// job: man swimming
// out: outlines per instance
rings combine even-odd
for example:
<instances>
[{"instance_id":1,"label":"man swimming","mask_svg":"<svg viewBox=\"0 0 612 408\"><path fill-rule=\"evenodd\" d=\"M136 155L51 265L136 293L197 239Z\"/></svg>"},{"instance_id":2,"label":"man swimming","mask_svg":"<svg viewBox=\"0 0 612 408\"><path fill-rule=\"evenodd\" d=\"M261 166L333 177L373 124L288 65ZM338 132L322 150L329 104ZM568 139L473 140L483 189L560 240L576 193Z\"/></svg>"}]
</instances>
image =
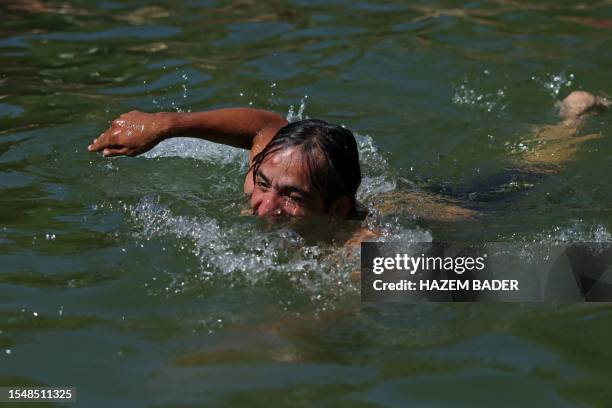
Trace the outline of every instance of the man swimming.
<instances>
[{"instance_id":1,"label":"man swimming","mask_svg":"<svg viewBox=\"0 0 612 408\"><path fill-rule=\"evenodd\" d=\"M231 108L193 113L157 113L151 114L134 111L122 115L112 122L112 126L89 146L89 150L95 152L102 151L105 157L124 155L134 156L146 152L164 139L181 135L191 135L207 140L250 150L249 159L250 167L244 183L244 191L250 198L250 204L253 214L263 217L285 216L298 217L313 215L327 215L345 219L358 217L360 213L355 198L361 179L357 145L353 134L347 129L318 120L305 120L289 124L284 118L272 112L245 108Z\"/></svg>"},{"instance_id":2,"label":"man swimming","mask_svg":"<svg viewBox=\"0 0 612 408\"><path fill-rule=\"evenodd\" d=\"M225 108L205 112L185 113L146 113L135 111L123 114L112 122L111 126L88 146L89 152L102 152L105 157L124 155L133 156L146 152L165 139L177 136L191 136L249 150L249 167L244 184L244 192L248 196L252 214L262 217L325 215L342 219L360 219L365 215L356 200L356 193L361 181L361 175L357 145L351 130L319 120L310 119L289 123L282 117L269 111L246 108ZM584 117L597 110L605 109L610 104L607 100L582 91L574 91L562 101L560 112L562 120L559 124L543 128L535 134L536 148L526 154L514 165L530 172L547 173L557 171L573 154L577 145L595 136L591 135L578 137ZM387 207L394 202L410 203L417 216L445 221L474 217L475 212L462 207L456 200L422 191L412 191L393 195L382 207Z\"/></svg>"}]
</instances>

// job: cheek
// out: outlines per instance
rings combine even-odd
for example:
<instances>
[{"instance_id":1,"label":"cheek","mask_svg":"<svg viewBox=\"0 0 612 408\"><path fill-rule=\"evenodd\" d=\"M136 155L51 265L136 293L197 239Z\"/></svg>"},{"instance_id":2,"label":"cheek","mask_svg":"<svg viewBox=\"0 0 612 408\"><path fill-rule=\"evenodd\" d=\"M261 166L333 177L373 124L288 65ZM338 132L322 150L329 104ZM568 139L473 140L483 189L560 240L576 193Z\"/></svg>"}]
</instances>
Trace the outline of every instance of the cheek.
<instances>
[{"instance_id":1,"label":"cheek","mask_svg":"<svg viewBox=\"0 0 612 408\"><path fill-rule=\"evenodd\" d=\"M250 204L253 208L254 207L262 202L262 196L261 192L257 191L257 189L255 189L250 196Z\"/></svg>"}]
</instances>

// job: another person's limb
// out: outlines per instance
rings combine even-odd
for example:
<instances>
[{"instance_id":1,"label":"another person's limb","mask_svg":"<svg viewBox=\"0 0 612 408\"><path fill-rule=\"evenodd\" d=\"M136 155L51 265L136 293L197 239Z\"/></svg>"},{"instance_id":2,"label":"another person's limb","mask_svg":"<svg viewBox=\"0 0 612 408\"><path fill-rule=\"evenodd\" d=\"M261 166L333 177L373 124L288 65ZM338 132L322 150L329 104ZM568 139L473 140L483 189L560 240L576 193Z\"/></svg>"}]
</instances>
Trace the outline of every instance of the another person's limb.
<instances>
[{"instance_id":1,"label":"another person's limb","mask_svg":"<svg viewBox=\"0 0 612 408\"><path fill-rule=\"evenodd\" d=\"M580 135L586 117L603 111L610 106L610 101L583 91L574 91L560 103L560 114L562 119L558 124L540 127L535 133L533 137L524 141L526 148L512 161L515 167L533 173L541 173L550 174L559 172L567 162L574 157L580 145L587 141L600 138L601 134Z\"/></svg>"},{"instance_id":2,"label":"another person's limb","mask_svg":"<svg viewBox=\"0 0 612 408\"><path fill-rule=\"evenodd\" d=\"M264 148L279 129L286 125L287 121L282 117L269 111L246 108L227 108L203 112L185 113L173 113L169 112L153 113L146 113L135 111L123 114L113 121L111 127L103 133L88 146L88 150L92 152L102 152L105 157L124 155L134 156L146 152L165 139L178 136L189 136L250 150L250 159Z\"/></svg>"}]
</instances>

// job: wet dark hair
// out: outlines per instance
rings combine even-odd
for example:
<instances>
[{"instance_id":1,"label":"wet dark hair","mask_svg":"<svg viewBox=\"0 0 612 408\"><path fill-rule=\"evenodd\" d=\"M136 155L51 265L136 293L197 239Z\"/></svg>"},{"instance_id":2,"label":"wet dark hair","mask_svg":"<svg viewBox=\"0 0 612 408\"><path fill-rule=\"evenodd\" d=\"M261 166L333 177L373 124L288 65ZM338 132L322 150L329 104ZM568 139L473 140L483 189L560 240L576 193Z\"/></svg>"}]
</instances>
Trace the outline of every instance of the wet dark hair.
<instances>
[{"instance_id":1,"label":"wet dark hair","mask_svg":"<svg viewBox=\"0 0 612 408\"><path fill-rule=\"evenodd\" d=\"M361 173L357 145L353 133L347 129L318 119L308 119L291 123L280 129L264 149L253 158L251 167L254 184L259 169L265 160L275 153L293 147L299 147L302 153L314 187L321 193L327 211L335 200L343 196L350 196L353 200L352 212L356 211L355 194L361 182Z\"/></svg>"}]
</instances>

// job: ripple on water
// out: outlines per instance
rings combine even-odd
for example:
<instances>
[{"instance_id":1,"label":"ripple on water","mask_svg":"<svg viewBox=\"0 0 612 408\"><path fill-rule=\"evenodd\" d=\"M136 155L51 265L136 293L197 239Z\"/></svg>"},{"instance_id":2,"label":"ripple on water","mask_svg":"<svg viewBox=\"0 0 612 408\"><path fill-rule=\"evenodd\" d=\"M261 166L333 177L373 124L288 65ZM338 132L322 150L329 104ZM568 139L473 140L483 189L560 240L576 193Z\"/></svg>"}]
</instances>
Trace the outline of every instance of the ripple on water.
<instances>
[{"instance_id":1,"label":"ripple on water","mask_svg":"<svg viewBox=\"0 0 612 408\"><path fill-rule=\"evenodd\" d=\"M230 277L229 281L246 281L251 284L261 283L280 274L284 276L298 287L305 289L314 289L315 293L324 285L336 282L347 283L355 264L342 257L343 249L332 246L327 247L315 244L309 244L297 233L289 227L268 228L246 219L242 222L228 223L203 215L195 217L174 214L172 210L159 202L159 197L147 196L134 205L127 208L130 220L136 227L134 234L137 238L146 240L157 239L164 241L168 239L168 244L178 241L187 243L181 246L199 261L200 277L205 280L217 280Z\"/></svg>"},{"instance_id":2,"label":"ripple on water","mask_svg":"<svg viewBox=\"0 0 612 408\"><path fill-rule=\"evenodd\" d=\"M6 103L0 103L0 117L12 117L10 118L19 117L24 112L24 108L20 106L10 104Z\"/></svg>"},{"instance_id":3,"label":"ripple on water","mask_svg":"<svg viewBox=\"0 0 612 408\"><path fill-rule=\"evenodd\" d=\"M187 243L182 247L198 260L201 278L207 280L235 276L229 280L238 280L256 284L278 276L283 276L296 287L307 292L316 300L327 293L336 296L342 293L357 291L357 287L349 285L351 274L359 270L359 260L357 248L305 238L290 225L272 227L250 217L239 218L234 221L216 218L210 214L182 215L173 212L172 203L166 204L161 202L158 196L148 195L134 205L125 207L129 219L135 228L133 233L138 239L151 240L161 240L166 246L178 241ZM163 157L181 157L226 164L239 161L246 172L247 152L226 146L189 138L175 138L164 142L144 156L148 158ZM363 181L358 198L366 198L383 191L393 190L396 186L396 179L387 162L370 136L356 135L362 164ZM429 231L401 226L398 220L387 219L377 224L384 240L432 241ZM289 121L304 119L306 103L304 98L297 112L291 106L287 116Z\"/></svg>"}]
</instances>

